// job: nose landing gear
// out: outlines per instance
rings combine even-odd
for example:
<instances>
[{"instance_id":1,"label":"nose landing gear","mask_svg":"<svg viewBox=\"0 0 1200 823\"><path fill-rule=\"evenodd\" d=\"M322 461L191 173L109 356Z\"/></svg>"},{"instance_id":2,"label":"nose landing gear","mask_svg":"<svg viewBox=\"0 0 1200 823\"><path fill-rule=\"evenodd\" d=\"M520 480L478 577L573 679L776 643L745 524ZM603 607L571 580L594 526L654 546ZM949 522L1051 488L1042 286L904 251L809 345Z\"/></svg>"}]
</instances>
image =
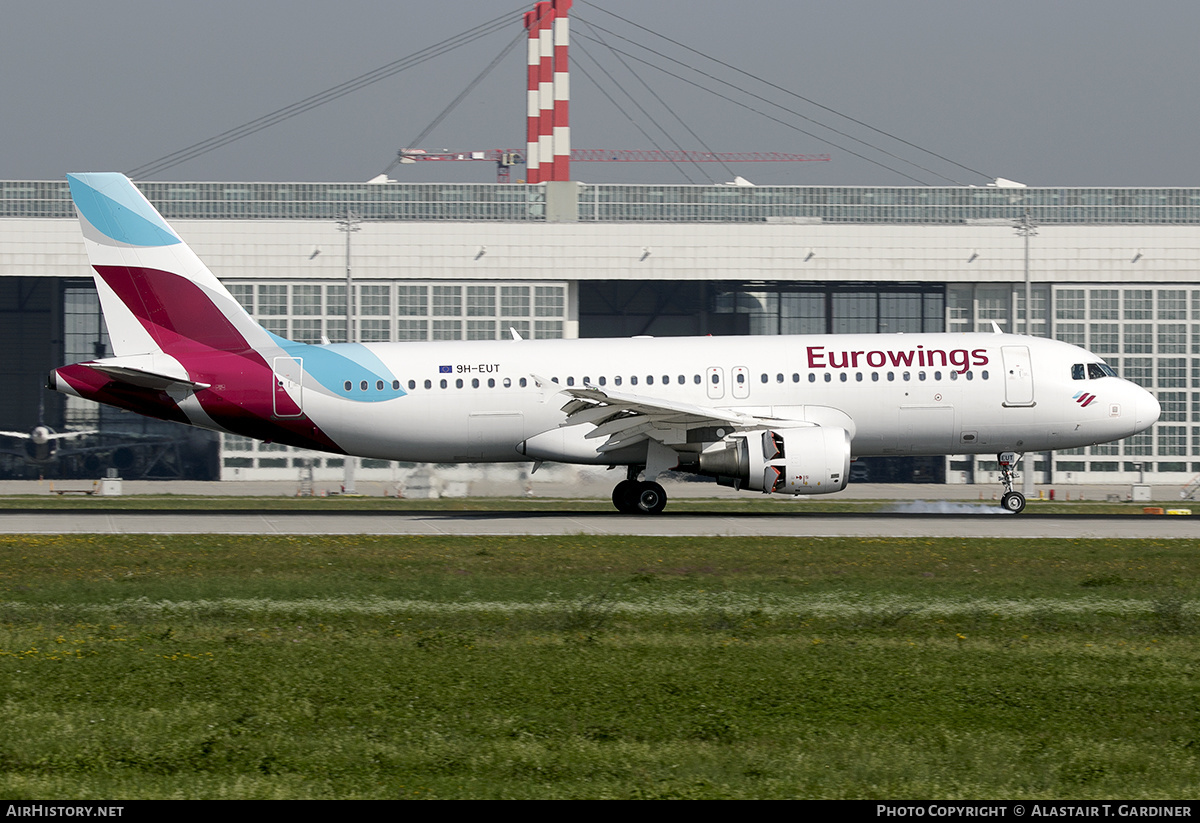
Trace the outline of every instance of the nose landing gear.
<instances>
[{"instance_id":1,"label":"nose landing gear","mask_svg":"<svg viewBox=\"0 0 1200 823\"><path fill-rule=\"evenodd\" d=\"M1014 490L1014 468L1019 462L1021 455L1011 452L1005 452L998 455L998 462L1005 491L1001 499L1001 508L1016 514L1021 512L1025 508L1026 500L1023 494Z\"/></svg>"}]
</instances>

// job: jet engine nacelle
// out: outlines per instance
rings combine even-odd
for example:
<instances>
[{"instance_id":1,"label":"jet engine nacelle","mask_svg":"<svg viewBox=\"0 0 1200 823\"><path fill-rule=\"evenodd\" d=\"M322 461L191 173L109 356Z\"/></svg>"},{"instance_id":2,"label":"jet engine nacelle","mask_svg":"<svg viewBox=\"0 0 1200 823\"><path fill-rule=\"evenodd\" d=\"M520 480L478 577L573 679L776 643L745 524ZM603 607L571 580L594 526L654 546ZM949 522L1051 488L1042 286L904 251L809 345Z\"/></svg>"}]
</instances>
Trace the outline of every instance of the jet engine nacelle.
<instances>
[{"instance_id":1,"label":"jet engine nacelle","mask_svg":"<svg viewBox=\"0 0 1200 823\"><path fill-rule=\"evenodd\" d=\"M851 459L850 434L846 429L834 427L813 426L793 429L776 429L734 435L700 455L700 473L716 476L720 484L772 493L799 495L834 493L843 490L847 485Z\"/></svg>"}]
</instances>

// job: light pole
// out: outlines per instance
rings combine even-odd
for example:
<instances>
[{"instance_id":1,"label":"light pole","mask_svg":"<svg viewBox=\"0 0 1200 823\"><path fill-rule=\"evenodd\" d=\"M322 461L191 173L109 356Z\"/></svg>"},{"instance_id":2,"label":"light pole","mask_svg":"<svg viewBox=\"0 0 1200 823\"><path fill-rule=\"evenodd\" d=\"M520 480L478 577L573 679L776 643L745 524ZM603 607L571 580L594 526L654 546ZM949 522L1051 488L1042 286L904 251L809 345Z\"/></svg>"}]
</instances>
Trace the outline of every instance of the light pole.
<instances>
[{"instance_id":1,"label":"light pole","mask_svg":"<svg viewBox=\"0 0 1200 823\"><path fill-rule=\"evenodd\" d=\"M1024 331L1027 336L1033 336L1032 317L1032 291L1030 261L1030 238L1037 235L1037 227L1031 220L1029 210L1025 208L1021 218L1014 222L1016 233L1024 239ZM1033 487L1034 455L1026 452L1024 456L1024 469L1022 481L1023 493L1028 500L1032 495ZM1047 479L1052 481L1050 467L1051 455L1046 453Z\"/></svg>"},{"instance_id":2,"label":"light pole","mask_svg":"<svg viewBox=\"0 0 1200 823\"><path fill-rule=\"evenodd\" d=\"M351 258L351 238L353 233L360 230L359 221L354 218L349 206L347 206L345 219L337 222L338 230L346 233L345 259L346 299L346 343L352 343L356 342L354 331L354 317L353 284ZM357 461L356 457L346 454L344 458L344 469L343 494L356 494L355 472Z\"/></svg>"}]
</instances>

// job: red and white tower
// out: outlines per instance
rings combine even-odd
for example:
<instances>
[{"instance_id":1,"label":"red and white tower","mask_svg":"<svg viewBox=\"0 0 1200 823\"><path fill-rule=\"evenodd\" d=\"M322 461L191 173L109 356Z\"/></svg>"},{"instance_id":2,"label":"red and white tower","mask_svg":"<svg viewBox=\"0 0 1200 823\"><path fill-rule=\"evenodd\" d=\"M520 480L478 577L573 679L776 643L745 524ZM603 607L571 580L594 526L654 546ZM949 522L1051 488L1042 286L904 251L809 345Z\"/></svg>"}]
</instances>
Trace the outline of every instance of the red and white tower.
<instances>
[{"instance_id":1,"label":"red and white tower","mask_svg":"<svg viewBox=\"0 0 1200 823\"><path fill-rule=\"evenodd\" d=\"M568 15L573 0L552 0L554 16L553 25L553 106L552 139L553 169L550 180L565 181L570 179L569 83L568 62L569 28Z\"/></svg>"},{"instance_id":2,"label":"red and white tower","mask_svg":"<svg viewBox=\"0 0 1200 823\"><path fill-rule=\"evenodd\" d=\"M551 2L538 2L533 10L524 14L524 23L528 34L527 49L527 139L526 152L527 182L532 183L540 182L540 164L538 160L538 142L540 111L538 88L539 82L540 57L539 44L540 18L549 13Z\"/></svg>"},{"instance_id":3,"label":"red and white tower","mask_svg":"<svg viewBox=\"0 0 1200 823\"><path fill-rule=\"evenodd\" d=\"M570 140L568 119L569 107L568 50L568 13L573 0L542 0L522 17L528 34L527 59L527 141L526 162L528 183L569 179Z\"/></svg>"}]
</instances>

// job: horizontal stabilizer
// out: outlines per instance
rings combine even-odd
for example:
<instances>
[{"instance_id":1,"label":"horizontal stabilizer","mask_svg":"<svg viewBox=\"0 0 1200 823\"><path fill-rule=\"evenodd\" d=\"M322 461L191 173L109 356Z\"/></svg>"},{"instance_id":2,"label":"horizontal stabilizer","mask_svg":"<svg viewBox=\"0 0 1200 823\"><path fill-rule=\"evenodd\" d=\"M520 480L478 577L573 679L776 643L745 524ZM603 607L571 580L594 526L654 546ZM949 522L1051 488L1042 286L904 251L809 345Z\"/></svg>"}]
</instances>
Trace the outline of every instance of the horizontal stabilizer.
<instances>
[{"instance_id":1,"label":"horizontal stabilizer","mask_svg":"<svg viewBox=\"0 0 1200 823\"><path fill-rule=\"evenodd\" d=\"M161 391L180 390L194 391L209 388L210 384L196 382L191 380L182 367L170 368L170 364L157 363L163 358L152 358L127 357L123 358L112 358L79 364L88 368L98 371L124 383L138 387Z\"/></svg>"}]
</instances>

